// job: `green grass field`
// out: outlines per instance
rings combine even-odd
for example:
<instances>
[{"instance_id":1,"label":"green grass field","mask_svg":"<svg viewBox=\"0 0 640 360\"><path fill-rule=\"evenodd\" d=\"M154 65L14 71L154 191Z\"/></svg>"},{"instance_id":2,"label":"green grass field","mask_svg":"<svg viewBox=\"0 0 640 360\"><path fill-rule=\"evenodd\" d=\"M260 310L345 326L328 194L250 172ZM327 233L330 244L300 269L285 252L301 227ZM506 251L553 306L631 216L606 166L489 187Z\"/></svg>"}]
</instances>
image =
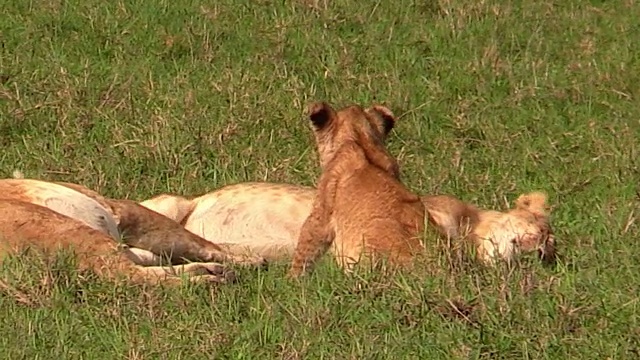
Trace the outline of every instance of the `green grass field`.
<instances>
[{"instance_id":1,"label":"green grass field","mask_svg":"<svg viewBox=\"0 0 640 360\"><path fill-rule=\"evenodd\" d=\"M401 117L387 145L399 159L405 184L418 193L448 193L489 208L503 209L523 191L547 190L553 207L553 222L562 256L557 268L548 268L526 257L516 269L455 266L441 253L442 276L427 277L416 274L386 278L372 273L355 279L343 276L327 261L300 285L285 279L286 264L275 264L266 271L241 271L241 283L222 287L188 286L176 290L109 283L73 272L72 259L30 263L15 258L4 265L0 298L0 357L4 359L320 359L632 359L640 357L639 296L640 286L640 102L640 7L634 0L548 1L465 0L356 2L351 0L240 1L42 1L6 0L0 22L0 177L10 177L14 169L21 169L27 177L80 183L111 197L141 200L162 192L198 195L234 182L273 181L313 185L320 174L305 109L308 102L322 99L336 105L384 103Z\"/></svg>"}]
</instances>

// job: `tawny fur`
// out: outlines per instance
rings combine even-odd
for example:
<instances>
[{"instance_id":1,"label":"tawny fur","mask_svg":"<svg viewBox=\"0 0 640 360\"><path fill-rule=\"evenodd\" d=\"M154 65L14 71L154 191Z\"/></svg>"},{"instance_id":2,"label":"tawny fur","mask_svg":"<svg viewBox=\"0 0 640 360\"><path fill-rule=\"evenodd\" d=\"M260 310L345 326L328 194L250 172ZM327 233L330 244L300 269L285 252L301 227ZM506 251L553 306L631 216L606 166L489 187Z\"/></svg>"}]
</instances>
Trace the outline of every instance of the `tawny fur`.
<instances>
[{"instance_id":1,"label":"tawny fur","mask_svg":"<svg viewBox=\"0 0 640 360\"><path fill-rule=\"evenodd\" d=\"M0 262L7 254L18 253L27 248L37 250L46 256L50 256L63 249L74 252L77 257L78 266L82 270L91 270L100 276L111 278L121 278L136 282L156 283L162 281L179 284L180 279L173 275L183 273L191 275L190 281L226 282L234 279L234 274L222 265L214 263L194 263L177 267L143 267L134 265L122 252L118 251L116 244L110 236L99 230L94 229L79 221L63 215L45 207L24 201L1 199L0 204Z\"/></svg>"},{"instance_id":2,"label":"tawny fur","mask_svg":"<svg viewBox=\"0 0 640 360\"><path fill-rule=\"evenodd\" d=\"M185 262L227 262L250 265L262 265L266 262L261 256L236 255L228 253L214 243L184 229L179 223L130 200L108 199L93 191L77 184L65 183L54 183L29 179L2 179L0 183L0 199L14 199L28 202L46 207L58 213L80 221L92 228L100 231L130 246L125 253L137 265L158 265L163 259L168 258L171 264L181 264Z\"/></svg>"},{"instance_id":3,"label":"tawny fur","mask_svg":"<svg viewBox=\"0 0 640 360\"><path fill-rule=\"evenodd\" d=\"M458 239L464 237L472 227L478 223L480 210L472 204L463 201L451 195L429 195L420 197L429 215L429 221L431 225L435 227L438 232L442 237L452 239Z\"/></svg>"},{"instance_id":4,"label":"tawny fur","mask_svg":"<svg viewBox=\"0 0 640 360\"><path fill-rule=\"evenodd\" d=\"M425 210L418 196L412 193L400 182L398 164L384 147L384 141L395 120L390 110L380 106L365 110L356 104L336 111L328 103L315 103L310 106L309 117L313 126L322 171L310 214L302 225L291 265L289 275L295 277L310 271L317 259L330 249L341 267L350 269L360 261L384 258L388 264L405 266L410 265L415 254L425 250L419 238L424 228Z\"/></svg>"}]
</instances>

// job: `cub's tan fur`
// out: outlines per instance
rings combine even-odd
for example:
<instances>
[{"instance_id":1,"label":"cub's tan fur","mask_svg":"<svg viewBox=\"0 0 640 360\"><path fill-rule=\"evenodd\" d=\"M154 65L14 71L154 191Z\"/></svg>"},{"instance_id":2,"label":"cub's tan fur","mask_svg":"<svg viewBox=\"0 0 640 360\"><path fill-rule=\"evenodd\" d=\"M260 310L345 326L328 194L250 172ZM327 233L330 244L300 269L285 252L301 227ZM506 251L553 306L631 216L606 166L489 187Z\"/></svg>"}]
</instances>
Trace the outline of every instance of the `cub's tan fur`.
<instances>
[{"instance_id":1,"label":"cub's tan fur","mask_svg":"<svg viewBox=\"0 0 640 360\"><path fill-rule=\"evenodd\" d=\"M79 268L84 270L91 269L100 276L114 278L123 276L134 282L156 283L162 281L178 284L180 279L172 275L183 273L192 275L190 281L226 282L234 279L234 274L222 265L213 263L193 263L175 268L153 267L142 267L134 265L124 254L116 250L116 245L111 237L99 230L94 229L79 221L63 215L45 207L31 203L12 199L1 199L0 204L0 262L8 253L15 253L28 248L35 249L49 255L61 249L72 250L77 256Z\"/></svg>"},{"instance_id":2,"label":"cub's tan fur","mask_svg":"<svg viewBox=\"0 0 640 360\"><path fill-rule=\"evenodd\" d=\"M74 219L117 240L123 239L130 248L124 252L137 265L158 265L163 258L169 258L172 264L180 264L186 261L209 262L228 262L253 265L263 265L266 261L261 257L229 254L212 242L185 230L180 224L131 200L108 199L80 185L67 183L53 183L29 179L2 179L0 183L0 199L11 199L23 201L46 207L60 214Z\"/></svg>"},{"instance_id":3,"label":"cub's tan fur","mask_svg":"<svg viewBox=\"0 0 640 360\"><path fill-rule=\"evenodd\" d=\"M313 126L322 170L311 212L302 226L291 265L290 276L296 277L310 270L316 260L331 248L340 266L349 269L363 258L377 258L381 255L394 265L409 265L415 254L425 250L419 238L424 228L425 210L418 196L412 193L400 182L397 162L384 148L384 139L393 126L395 120L390 110L379 105L366 110L356 105L335 111L328 103L315 103L310 106L309 117Z\"/></svg>"},{"instance_id":4,"label":"cub's tan fur","mask_svg":"<svg viewBox=\"0 0 640 360\"><path fill-rule=\"evenodd\" d=\"M273 183L240 183L226 186L192 200L175 195L164 194L142 202L144 206L166 215L185 214L183 218L173 218L182 222L186 229L220 245L224 249L236 254L257 254L272 260L291 260L302 225L310 212L316 190L310 187ZM529 206L536 218L536 225L531 222L532 214L520 207L506 213L481 209L476 206L449 195L430 195L420 197L428 213L430 224L436 228L442 237L461 241L468 238L477 249L478 258L485 263L493 263L496 257L509 261L520 252L538 251L545 261L552 261L555 257L555 244L547 216L539 211L540 205ZM509 248L512 239L525 237L527 233L539 234L539 248L522 247L516 252L493 252L488 247ZM533 193L536 199L540 199L541 193ZM520 198L525 199L529 194L523 194ZM532 204L540 204L539 200L535 200ZM551 235L545 240L547 231Z\"/></svg>"}]
</instances>

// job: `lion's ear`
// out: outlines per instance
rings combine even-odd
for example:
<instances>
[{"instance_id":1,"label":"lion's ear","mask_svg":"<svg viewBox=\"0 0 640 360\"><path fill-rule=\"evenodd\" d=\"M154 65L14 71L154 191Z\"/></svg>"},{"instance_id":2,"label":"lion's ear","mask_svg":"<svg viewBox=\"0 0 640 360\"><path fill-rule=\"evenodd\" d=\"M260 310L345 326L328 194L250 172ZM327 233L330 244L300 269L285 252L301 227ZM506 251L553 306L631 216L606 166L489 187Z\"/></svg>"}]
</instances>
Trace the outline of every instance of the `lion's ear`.
<instances>
[{"instance_id":1,"label":"lion's ear","mask_svg":"<svg viewBox=\"0 0 640 360\"><path fill-rule=\"evenodd\" d=\"M546 193L539 191L527 193L521 195L517 198L515 202L516 208L529 211L534 213L545 214L548 212L547 195Z\"/></svg>"},{"instance_id":2,"label":"lion's ear","mask_svg":"<svg viewBox=\"0 0 640 360\"><path fill-rule=\"evenodd\" d=\"M308 115L313 125L316 130L320 130L327 126L331 121L335 118L336 114L335 110L326 102L315 102L310 104L308 108Z\"/></svg>"},{"instance_id":3,"label":"lion's ear","mask_svg":"<svg viewBox=\"0 0 640 360\"><path fill-rule=\"evenodd\" d=\"M392 111L388 108L384 106L380 105L374 105L368 110L379 116L382 121L384 131L385 135L389 133L394 127L397 120Z\"/></svg>"}]
</instances>

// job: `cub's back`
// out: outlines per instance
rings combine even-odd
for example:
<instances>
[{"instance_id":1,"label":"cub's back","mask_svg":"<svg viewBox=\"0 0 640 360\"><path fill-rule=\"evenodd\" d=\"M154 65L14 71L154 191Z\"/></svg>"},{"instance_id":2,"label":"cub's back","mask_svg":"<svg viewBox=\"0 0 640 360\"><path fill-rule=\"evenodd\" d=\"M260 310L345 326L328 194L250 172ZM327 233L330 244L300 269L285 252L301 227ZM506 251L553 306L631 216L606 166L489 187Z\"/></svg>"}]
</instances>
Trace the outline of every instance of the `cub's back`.
<instances>
[{"instance_id":1,"label":"cub's back","mask_svg":"<svg viewBox=\"0 0 640 360\"><path fill-rule=\"evenodd\" d=\"M418 251L424 249L419 238L424 228L425 214L425 208L419 197L411 192L401 183L386 172L372 166L367 166L345 177L336 191L336 205L334 211L334 220L336 231L336 239L332 251L338 256L354 257L363 250L389 254L396 257L401 262L407 261Z\"/></svg>"}]
</instances>

